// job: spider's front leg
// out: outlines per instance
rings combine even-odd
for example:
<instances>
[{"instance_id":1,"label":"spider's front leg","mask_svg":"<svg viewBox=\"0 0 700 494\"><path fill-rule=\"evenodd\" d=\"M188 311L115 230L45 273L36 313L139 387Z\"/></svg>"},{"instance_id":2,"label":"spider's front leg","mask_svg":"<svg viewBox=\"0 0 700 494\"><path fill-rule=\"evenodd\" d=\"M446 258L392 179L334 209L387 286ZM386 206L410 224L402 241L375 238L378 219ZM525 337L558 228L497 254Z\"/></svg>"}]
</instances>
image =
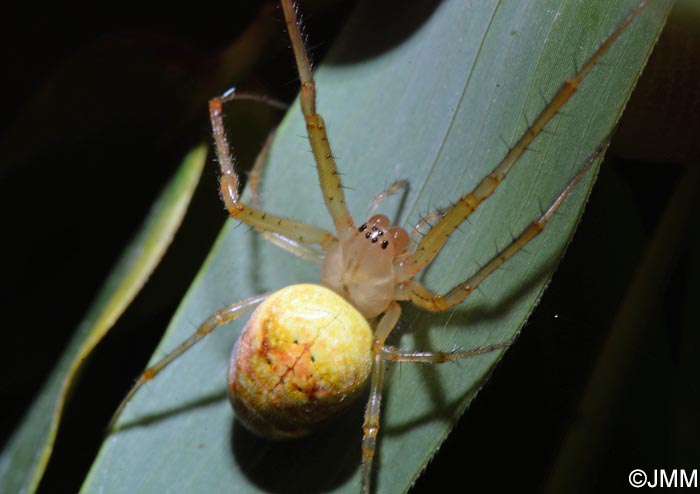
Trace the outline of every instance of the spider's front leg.
<instances>
[{"instance_id":1,"label":"spider's front leg","mask_svg":"<svg viewBox=\"0 0 700 494\"><path fill-rule=\"evenodd\" d=\"M412 278L432 262L454 230L487 198L493 193L536 138L569 100L594 67L598 64L601 58L632 22L646 7L650 0L642 0L635 7L589 57L577 72L563 83L527 129L493 170L470 192L462 196L423 237L414 252L402 261L399 268L402 273L402 279ZM440 303L427 310L444 310ZM465 298L455 295L452 299L461 301Z\"/></svg>"},{"instance_id":2,"label":"spider's front leg","mask_svg":"<svg viewBox=\"0 0 700 494\"><path fill-rule=\"evenodd\" d=\"M470 349L441 352L404 350L384 343L398 321L400 310L398 303L394 302L385 313L378 325L376 331L372 377L369 399L365 415L362 455L362 493L369 493L373 459L376 447L376 437L378 433L382 386L384 377L384 365L385 361L402 362L425 363L432 364L450 362L496 351L509 347L514 340L505 341ZM576 174L543 214L529 225L502 251L497 253L490 261L464 282L456 286L445 295L434 294L416 280L409 280L399 285L396 294L396 300L411 300L414 304L431 311L444 311L462 302L487 277L540 233L592 165L609 144L610 135L583 163ZM425 227L426 223L421 222L415 228L420 232ZM439 210L431 213L431 217L439 216L443 213Z\"/></svg>"},{"instance_id":3,"label":"spider's front leg","mask_svg":"<svg viewBox=\"0 0 700 494\"><path fill-rule=\"evenodd\" d=\"M324 253L308 244L278 233L259 228L255 230L264 238L273 244L285 250L302 259L319 264L323 262ZM270 149L275 134L274 129L267 137L265 142L255 161L255 162L248 176L248 189L250 193L253 207L257 209L261 209L261 196L260 187L262 179L262 171Z\"/></svg>"},{"instance_id":4,"label":"spider's front leg","mask_svg":"<svg viewBox=\"0 0 700 494\"><path fill-rule=\"evenodd\" d=\"M410 183L406 180L397 180L386 189L376 194L374 198L370 203L365 214L365 218L370 218L373 214L385 200L401 191L407 192Z\"/></svg>"},{"instance_id":5,"label":"spider's front leg","mask_svg":"<svg viewBox=\"0 0 700 494\"><path fill-rule=\"evenodd\" d=\"M240 200L240 181L234 167L234 161L225 132L222 113L223 105L230 93L226 93L222 96L211 99L209 103L209 112L218 160L220 164L221 172L220 191L226 207L232 217L257 229L268 231L290 239L300 244L320 244L324 249L335 241L335 237L325 229L317 227L271 214L246 204Z\"/></svg>"},{"instance_id":6,"label":"spider's front leg","mask_svg":"<svg viewBox=\"0 0 700 494\"><path fill-rule=\"evenodd\" d=\"M444 216L446 210L442 209L435 209L423 216L410 231L410 245L414 246L414 251L420 243L421 239L434 223Z\"/></svg>"},{"instance_id":7,"label":"spider's front leg","mask_svg":"<svg viewBox=\"0 0 700 494\"><path fill-rule=\"evenodd\" d=\"M412 279L399 286L397 298L411 300L415 305L430 311L444 311L462 302L489 276L499 267L524 247L528 243L543 231L543 229L589 169L607 147L613 135L609 135L587 158L575 175L545 211L510 242L508 246L494 256L474 274L465 281L457 285L444 295L434 294L418 281Z\"/></svg>"},{"instance_id":8,"label":"spider's front leg","mask_svg":"<svg viewBox=\"0 0 700 494\"><path fill-rule=\"evenodd\" d=\"M234 160L224 133L221 112L222 104L237 100L256 101L281 110L288 110L288 105L276 99L256 94L237 92L232 88L219 97L213 98L210 102L210 113L219 160L222 165L222 196L231 214L244 222L251 224L262 237L281 248L303 259L318 263L322 262L323 253L310 245L321 239L320 245L326 246L331 242L330 237L314 227L265 214L262 217L254 211L262 211L260 203L260 185L262 170L270 149L275 132L270 133L257 157L248 179L248 185L251 195L252 207L242 204L238 197L239 180L233 165ZM248 222L245 214L240 212L240 208L248 208ZM265 229L259 226L260 221L269 220ZM291 229L293 236L289 235Z\"/></svg>"},{"instance_id":9,"label":"spider's front leg","mask_svg":"<svg viewBox=\"0 0 700 494\"><path fill-rule=\"evenodd\" d=\"M321 189L328 210L333 220L336 231L339 235L354 230L355 226L347 207L340 178L330 146L323 118L316 111L316 87L311 68L299 28L295 9L292 0L281 0L288 32L292 46L301 82L301 106L304 116L312 150L317 166Z\"/></svg>"}]
</instances>

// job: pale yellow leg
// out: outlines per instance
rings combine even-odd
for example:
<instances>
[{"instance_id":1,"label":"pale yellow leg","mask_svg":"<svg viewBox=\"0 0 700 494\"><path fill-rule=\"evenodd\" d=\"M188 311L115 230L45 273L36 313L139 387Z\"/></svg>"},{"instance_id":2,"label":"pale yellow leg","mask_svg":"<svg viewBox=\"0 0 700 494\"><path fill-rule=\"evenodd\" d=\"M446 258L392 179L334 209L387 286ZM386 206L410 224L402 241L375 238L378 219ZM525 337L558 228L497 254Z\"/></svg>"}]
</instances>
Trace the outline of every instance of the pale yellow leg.
<instances>
[{"instance_id":1,"label":"pale yellow leg","mask_svg":"<svg viewBox=\"0 0 700 494\"><path fill-rule=\"evenodd\" d=\"M425 268L435 257L451 234L478 206L481 202L492 194L514 165L528 148L533 141L575 92L580 84L609 48L648 4L648 0L639 3L585 62L578 72L562 84L554 96L497 166L470 192L461 197L425 235L414 252L405 259L401 267L402 279L409 279Z\"/></svg>"},{"instance_id":2,"label":"pale yellow leg","mask_svg":"<svg viewBox=\"0 0 700 494\"><path fill-rule=\"evenodd\" d=\"M432 211L431 211L420 219L412 229L410 233L410 241L412 246L417 247L429 226L433 224L445 214L445 209L437 209Z\"/></svg>"},{"instance_id":3,"label":"pale yellow leg","mask_svg":"<svg viewBox=\"0 0 700 494\"><path fill-rule=\"evenodd\" d=\"M242 202L239 195L240 181L233 164L233 160L223 124L222 107L227 94L211 99L209 103L209 112L216 146L217 154L221 169L221 176L220 187L222 198L231 216L242 222L259 229L270 231L291 239L301 244L316 243L324 247L331 245L336 239L331 233L324 229L267 213Z\"/></svg>"},{"instance_id":4,"label":"pale yellow leg","mask_svg":"<svg viewBox=\"0 0 700 494\"><path fill-rule=\"evenodd\" d=\"M406 190L409 186L409 182L406 180L398 180L389 186L387 189L376 194L374 198L368 207L366 213L366 218L370 218L372 214L386 199L402 190Z\"/></svg>"},{"instance_id":5,"label":"pale yellow leg","mask_svg":"<svg viewBox=\"0 0 700 494\"><path fill-rule=\"evenodd\" d=\"M324 255L321 251L297 240L274 232L258 228L258 233L264 238L275 245L303 259L319 264L322 262ZM268 136L260 152L248 177L248 188L250 192L252 205L257 209L261 209L261 198L260 187L263 167L274 136L274 130Z\"/></svg>"},{"instance_id":6,"label":"pale yellow leg","mask_svg":"<svg viewBox=\"0 0 700 494\"><path fill-rule=\"evenodd\" d=\"M348 231L355 228L354 222L348 211L340 178L330 146L323 119L316 111L316 92L315 83L302 38L299 30L295 7L292 0L281 0L288 32L294 53L301 82L301 105L304 116L312 150L317 166L321 189L328 210L333 220L337 235L341 236Z\"/></svg>"},{"instance_id":7,"label":"pale yellow leg","mask_svg":"<svg viewBox=\"0 0 700 494\"><path fill-rule=\"evenodd\" d=\"M458 350L447 352L413 351L400 349L393 346L385 345L382 349L382 355L384 360L395 362L428 363L433 364L450 362L462 359L493 352L501 349L508 348L515 340L509 340L466 350Z\"/></svg>"},{"instance_id":8,"label":"pale yellow leg","mask_svg":"<svg viewBox=\"0 0 700 494\"><path fill-rule=\"evenodd\" d=\"M264 300L269 294L262 294L228 306L218 311L202 323L198 328L195 333L160 360L145 370L122 401L113 415L108 426L108 431L112 431L120 414L131 399L142 386L147 382L151 380L168 365L190 348L206 336L212 333L217 327L231 322L255 308L258 304Z\"/></svg>"},{"instance_id":9,"label":"pale yellow leg","mask_svg":"<svg viewBox=\"0 0 700 494\"><path fill-rule=\"evenodd\" d=\"M366 494L370 492L372 468L376 447L376 441L380 425L380 416L382 393L384 377L384 361L382 350L386 339L398 322L401 312L399 303L393 303L381 318L375 331L374 353L370 387L370 393L364 416L362 450L361 493Z\"/></svg>"},{"instance_id":10,"label":"pale yellow leg","mask_svg":"<svg viewBox=\"0 0 700 494\"><path fill-rule=\"evenodd\" d=\"M423 284L416 280L409 280L400 287L397 297L401 299L410 299L415 305L430 311L444 311L460 303L467 297L494 271L519 251L542 231L547 223L572 191L594 162L608 146L611 135L589 156L572 179L543 214L527 226L506 248L499 252L473 275L463 282L453 288L444 295L435 294L428 290Z\"/></svg>"}]
</instances>

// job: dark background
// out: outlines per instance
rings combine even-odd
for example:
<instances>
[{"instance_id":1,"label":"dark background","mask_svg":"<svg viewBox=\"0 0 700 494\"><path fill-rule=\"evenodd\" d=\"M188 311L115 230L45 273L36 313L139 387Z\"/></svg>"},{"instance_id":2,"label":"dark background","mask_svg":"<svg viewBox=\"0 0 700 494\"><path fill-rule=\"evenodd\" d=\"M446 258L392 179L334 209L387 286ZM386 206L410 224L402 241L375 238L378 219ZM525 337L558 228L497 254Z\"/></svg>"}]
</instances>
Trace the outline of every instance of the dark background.
<instances>
[{"instance_id":1,"label":"dark background","mask_svg":"<svg viewBox=\"0 0 700 494\"><path fill-rule=\"evenodd\" d=\"M209 137L205 100L232 84L289 101L298 90L278 11L263 2L230 2L224 8L153 11L50 11L10 13L0 21L0 55L3 61L3 111L0 120L0 208L3 217L2 324L0 444L4 444L25 413L113 265L186 150ZM417 484L414 492L435 492L438 485L463 491L493 487L537 489L546 481L567 430L577 419L580 400L600 349L672 191L698 159L697 120L675 121L698 105L698 94L668 87L673 74L694 80L687 74L699 61L683 61L683 27L666 42L661 68L656 68L621 130L595 188L582 223L547 292L522 333ZM686 414L697 417L699 397L688 356L696 355L698 338L689 332L690 300L697 300L698 233L689 227L682 231L673 263L651 303L655 308L632 359L632 374L624 393L611 405L612 430L598 450L589 452L595 473L579 489L586 492L600 486L625 486L631 468L697 468L700 463L698 427L678 419ZM76 492L96 451L109 416L147 360L183 294L202 263L226 216L217 198L215 167L208 165L180 233L154 276L89 362L68 406L42 492ZM243 103L227 112L230 135L242 135L236 147L242 164L250 164L278 113ZM303 4L314 57L320 60L352 5L332 6ZM210 75L220 64L222 51L233 44L249 26L258 26L262 34L246 47L255 62L241 68L237 81L212 81ZM652 102L654 93L670 93L681 110ZM367 42L360 57L384 47ZM43 332L44 322L65 331Z\"/></svg>"}]
</instances>

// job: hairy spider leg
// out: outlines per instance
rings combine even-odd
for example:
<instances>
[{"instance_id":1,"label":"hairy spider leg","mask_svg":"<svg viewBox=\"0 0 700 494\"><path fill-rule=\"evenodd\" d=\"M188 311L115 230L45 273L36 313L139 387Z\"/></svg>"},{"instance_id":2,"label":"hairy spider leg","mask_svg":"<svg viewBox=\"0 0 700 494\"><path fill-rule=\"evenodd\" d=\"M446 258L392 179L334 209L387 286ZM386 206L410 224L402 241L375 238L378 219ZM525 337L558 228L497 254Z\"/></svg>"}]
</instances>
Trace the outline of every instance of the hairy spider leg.
<instances>
[{"instance_id":1,"label":"hairy spider leg","mask_svg":"<svg viewBox=\"0 0 700 494\"><path fill-rule=\"evenodd\" d=\"M417 247L425 233L433 224L445 214L445 209L438 208L421 217L411 230L409 236L410 240L410 244Z\"/></svg>"},{"instance_id":2,"label":"hairy spider leg","mask_svg":"<svg viewBox=\"0 0 700 494\"><path fill-rule=\"evenodd\" d=\"M209 110L217 155L221 170L220 190L225 205L231 216L257 229L261 229L278 234L302 244L318 244L325 248L336 240L334 236L325 229L274 215L248 205L241 201L239 192L240 180L234 168L232 155L224 129L222 111L223 103L232 97L228 92L222 96L213 98L209 102Z\"/></svg>"},{"instance_id":3,"label":"hairy spider leg","mask_svg":"<svg viewBox=\"0 0 700 494\"><path fill-rule=\"evenodd\" d=\"M514 339L470 349L441 352L404 350L384 343L395 326L400 314L400 306L395 301L380 321L376 332L374 362L368 405L366 410L363 429L364 435L362 446L362 494L368 494L371 479L372 467L380 421L381 395L384 376L384 361L428 363L436 364L454 361L503 349L511 345ZM446 296L434 295L418 281L411 280L401 285L397 291L397 299L410 299L415 305L430 311L444 311L463 301L482 282L500 266L513 256L540 233L595 161L608 146L611 136L608 136L604 142L588 157L571 180L541 216L532 222L504 249L497 254L471 277L448 292Z\"/></svg>"},{"instance_id":4,"label":"hairy spider leg","mask_svg":"<svg viewBox=\"0 0 700 494\"><path fill-rule=\"evenodd\" d=\"M400 304L393 302L381 318L375 330L375 337L372 367L370 378L370 387L369 398L365 409L363 425L363 437L361 449L362 454L361 467L361 493L366 494L370 492L372 468L374 456L376 451L376 443L380 425L382 391L385 373L384 360L381 351L386 339L398 322L401 312Z\"/></svg>"},{"instance_id":5,"label":"hairy spider leg","mask_svg":"<svg viewBox=\"0 0 700 494\"><path fill-rule=\"evenodd\" d=\"M267 159L271 145L275 135L275 130L273 129L268 135L257 157L251 170L248 175L247 187L250 194L252 206L262 210L261 188L262 176L264 165Z\"/></svg>"},{"instance_id":6,"label":"hairy spider leg","mask_svg":"<svg viewBox=\"0 0 700 494\"><path fill-rule=\"evenodd\" d=\"M399 362L424 363L428 363L432 364L449 362L493 352L497 350L509 347L515 340L514 338L509 340L493 344L486 345L466 350L455 350L447 352L420 351L406 350L390 345L384 345L381 350L382 359L386 361Z\"/></svg>"},{"instance_id":7,"label":"hairy spider leg","mask_svg":"<svg viewBox=\"0 0 700 494\"><path fill-rule=\"evenodd\" d=\"M612 137L612 133L590 154L574 176L548 208L538 218L533 221L502 250L495 255L475 273L463 282L455 286L444 295L435 294L428 289L419 281L412 279L400 285L398 299L410 299L412 303L426 310L434 312L445 311L465 300L487 277L524 247L530 241L540 234L564 201L597 159L606 149Z\"/></svg>"},{"instance_id":8,"label":"hairy spider leg","mask_svg":"<svg viewBox=\"0 0 700 494\"><path fill-rule=\"evenodd\" d=\"M293 238L274 232L258 228L255 230L264 238L273 244L285 250L302 259L319 264L321 263L324 257L324 253L308 244L300 242ZM261 210L261 195L260 188L262 177L262 171L268 155L271 144L275 134L274 130L269 133L263 146L255 161L252 169L248 176L248 190L250 194L253 207Z\"/></svg>"},{"instance_id":9,"label":"hairy spider leg","mask_svg":"<svg viewBox=\"0 0 700 494\"><path fill-rule=\"evenodd\" d=\"M424 236L413 253L403 259L397 261L400 279L408 280L425 268L435 257L442 248L450 235L485 199L491 195L538 135L576 91L578 87L592 69L633 20L640 14L647 5L650 0L641 0L586 61L577 73L563 83L549 102L501 161L491 172L484 177L474 190L462 196Z\"/></svg>"},{"instance_id":10,"label":"hairy spider leg","mask_svg":"<svg viewBox=\"0 0 700 494\"><path fill-rule=\"evenodd\" d=\"M377 210L382 203L387 199L393 195L397 194L400 191L409 189L409 182L406 180L398 180L393 183L386 189L376 194L372 201L369 205L366 212L365 217L369 218L375 210Z\"/></svg>"},{"instance_id":11,"label":"hairy spider leg","mask_svg":"<svg viewBox=\"0 0 700 494\"><path fill-rule=\"evenodd\" d=\"M268 152L275 134L273 129L268 135L263 145L249 174L247 183L253 207L261 210L260 197L260 183L263 165L267 158ZM237 91L235 87L232 87L219 97L222 103L228 103L234 101L252 101L266 105L272 108L284 111L289 110L289 104L275 98L261 94L241 91Z\"/></svg>"},{"instance_id":12,"label":"hairy spider leg","mask_svg":"<svg viewBox=\"0 0 700 494\"><path fill-rule=\"evenodd\" d=\"M301 82L301 92L300 96L302 112L304 116L312 150L317 165L321 188L326 205L333 220L336 232L339 237L349 234L354 230L355 225L347 207L340 178L330 146L323 118L316 111L316 88L312 72L297 21L297 14L296 9L291 0L282 0L281 4L284 12L285 19Z\"/></svg>"},{"instance_id":13,"label":"hairy spider leg","mask_svg":"<svg viewBox=\"0 0 700 494\"><path fill-rule=\"evenodd\" d=\"M221 169L221 195L231 216L253 227L265 238L274 244L302 258L318 263L322 260L324 254L308 245L317 243L323 248L334 242L336 238L327 230L267 213L260 209L259 188L261 170L268 153L274 133L269 135L253 167L252 188L253 207L241 202L239 193L240 181L234 167L234 160L223 125L223 104L235 100L252 100L262 102L284 110L288 105L275 99L248 93L236 93L234 89L230 89L221 96L213 98L209 101L209 110L217 154ZM218 311L201 324L195 333L160 360L145 370L120 403L113 415L108 426L108 431L113 430L117 419L130 400L146 382L150 381L168 365L206 336L212 333L217 327L231 322L252 310L270 294L266 293L228 306Z\"/></svg>"},{"instance_id":14,"label":"hairy spider leg","mask_svg":"<svg viewBox=\"0 0 700 494\"><path fill-rule=\"evenodd\" d=\"M234 88L227 90L222 98L224 102L229 102L233 100L242 101L253 101L264 104L270 107L280 110L285 111L289 109L289 104L276 98L267 95L242 91L238 91Z\"/></svg>"},{"instance_id":15,"label":"hairy spider leg","mask_svg":"<svg viewBox=\"0 0 700 494\"><path fill-rule=\"evenodd\" d=\"M237 302L217 311L200 325L192 335L164 357L144 371L121 402L111 418L107 430L112 432L120 414L131 399L144 384L152 379L173 361L206 336L210 334L218 327L229 323L248 313L266 298L271 293L266 293Z\"/></svg>"},{"instance_id":16,"label":"hairy spider leg","mask_svg":"<svg viewBox=\"0 0 700 494\"><path fill-rule=\"evenodd\" d=\"M478 206L481 202L491 195L533 141L576 91L580 84L612 44L647 5L648 0L642 0L585 62L581 69L563 84L529 127L501 161L476 187L445 212L437 211L431 214L428 221L438 217L438 221L422 238L412 253L396 262L400 283L397 288L397 300L410 300L421 307L434 311L445 310L462 301L497 268L521 249L539 233L608 143L608 138L589 157L576 175L540 218L531 223L506 249L499 253L472 277L443 296L432 294L420 283L411 279L433 260L451 234ZM346 206L340 180L330 148L323 120L315 111L315 85L297 22L295 9L290 0L281 1L301 81L301 102L325 200L339 236L354 225ZM423 361L436 363L454 360L507 347L509 341L487 347L459 352L416 352L393 350L383 344L400 317L401 310L398 302L393 302L383 314L376 327L370 391L363 428L361 490L362 494L370 492L372 467L378 433L385 360ZM428 222L419 222L415 229L420 235Z\"/></svg>"},{"instance_id":17,"label":"hairy spider leg","mask_svg":"<svg viewBox=\"0 0 700 494\"><path fill-rule=\"evenodd\" d=\"M443 215L441 211L435 212L441 219L423 238L414 252L408 256L410 269L402 262L404 275L419 265L416 273L431 262L446 240L434 237L446 237L487 197L491 194L534 139L572 95L578 85L623 30L646 5L649 0L643 0L638 5L588 60L582 69L564 84L530 127L496 168L470 193L464 196L459 202L474 206L467 212L457 204ZM316 159L324 198L339 235L355 227L345 204L341 183L330 148L321 116L315 112L315 85L297 25L292 0L281 0L302 82L302 109L306 120L313 153ZM362 493L369 493L372 462L376 447L384 372L384 361L410 361L439 363L484 353L506 347L510 341L464 351L446 352L422 352L406 351L385 345L386 339L396 325L401 313L400 305L395 301L389 305L376 326L370 396L365 414L362 471ZM225 94L210 101L210 115L222 172L221 189L226 206L232 216L249 225L305 245L316 242L324 249L337 239L326 230L265 213L240 201L238 192L239 182L223 127L222 106L227 99ZM448 293L444 298L450 298L452 292L467 284L473 288L538 234L608 143L607 139L587 160L576 175L540 218L527 227L505 250L499 253L483 268L471 278ZM145 371L115 413L115 418L138 389L176 358L219 326L234 320L260 303L269 294L265 294L229 306L217 312L203 323L193 335L165 357ZM414 301L412 296L404 298L406 287L396 297ZM416 228L421 234L427 223L419 222ZM438 308L435 303L432 310L444 310L450 307ZM437 229L442 229L442 235L432 234ZM403 285L415 288L412 281Z\"/></svg>"},{"instance_id":18,"label":"hairy spider leg","mask_svg":"<svg viewBox=\"0 0 700 494\"><path fill-rule=\"evenodd\" d=\"M280 233L271 231L256 227L256 231L264 238L279 247L303 259L316 263L321 263L323 256L322 252L306 243ZM249 174L247 183L253 208L261 210L260 189L262 170L275 134L274 130L268 134L260 153L259 153ZM243 100L259 102L280 110L287 110L290 105L271 97L254 93L240 92L231 88L220 97L223 104L234 100L239 101Z\"/></svg>"}]
</instances>

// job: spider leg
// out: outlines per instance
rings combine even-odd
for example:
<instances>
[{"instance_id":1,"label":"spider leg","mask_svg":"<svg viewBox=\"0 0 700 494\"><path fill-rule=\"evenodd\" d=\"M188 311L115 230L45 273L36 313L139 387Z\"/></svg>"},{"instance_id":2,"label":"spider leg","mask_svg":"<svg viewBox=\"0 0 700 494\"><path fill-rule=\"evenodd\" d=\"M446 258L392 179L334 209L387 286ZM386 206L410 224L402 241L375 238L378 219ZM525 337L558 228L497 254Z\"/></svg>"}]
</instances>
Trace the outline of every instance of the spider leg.
<instances>
[{"instance_id":1,"label":"spider leg","mask_svg":"<svg viewBox=\"0 0 700 494\"><path fill-rule=\"evenodd\" d=\"M265 239L278 247L283 249L300 258L317 264L321 264L324 258L324 253L306 244L289 237L273 232L261 230L257 230Z\"/></svg>"},{"instance_id":2,"label":"spider leg","mask_svg":"<svg viewBox=\"0 0 700 494\"><path fill-rule=\"evenodd\" d=\"M378 324L375 331L374 353L369 396L365 412L363 427L361 485L361 494L370 494L373 461L376 450L376 442L379 430L382 393L385 371L384 361L439 363L451 361L487 353L510 346L513 340L462 351L444 352L416 352L401 350L385 344L386 339L398 322L401 312L400 304L394 302L383 315Z\"/></svg>"},{"instance_id":3,"label":"spider leg","mask_svg":"<svg viewBox=\"0 0 700 494\"><path fill-rule=\"evenodd\" d=\"M426 229L443 216L445 213L445 209L438 209L431 211L420 219L412 229L410 233L410 239L411 245L415 245L417 247L420 243L422 237L424 236Z\"/></svg>"},{"instance_id":4,"label":"spider leg","mask_svg":"<svg viewBox=\"0 0 700 494\"><path fill-rule=\"evenodd\" d=\"M253 206L258 209L262 209L261 200L261 193L260 191L262 179L262 174L263 168L268 156L270 147L275 135L275 130L273 129L268 135L260 151L248 176L247 186L251 196L251 202Z\"/></svg>"},{"instance_id":5,"label":"spider leg","mask_svg":"<svg viewBox=\"0 0 700 494\"><path fill-rule=\"evenodd\" d=\"M272 232L291 239L301 244L316 243L325 248L336 240L331 233L324 229L267 213L257 208L247 205L240 200L239 189L240 185L239 178L234 168L232 154L225 133L222 113L223 103L230 98L230 91L221 96L209 100L209 111L218 159L221 169L220 189L223 200L231 216L255 228Z\"/></svg>"},{"instance_id":6,"label":"spider leg","mask_svg":"<svg viewBox=\"0 0 700 494\"><path fill-rule=\"evenodd\" d=\"M389 197L397 193L402 190L406 190L409 186L409 182L406 180L398 180L389 186L387 189L376 194L374 198L369 205L366 212L366 218L369 218L374 211Z\"/></svg>"},{"instance_id":7,"label":"spider leg","mask_svg":"<svg viewBox=\"0 0 700 494\"><path fill-rule=\"evenodd\" d=\"M287 236L260 228L256 228L257 232L264 238L275 245L303 259L317 263L321 263L323 259L324 255L321 251ZM269 133L263 146L255 161L254 165L248 177L248 188L250 192L252 205L257 209L261 209L261 201L260 188L262 172L275 132L273 131Z\"/></svg>"},{"instance_id":8,"label":"spider leg","mask_svg":"<svg viewBox=\"0 0 700 494\"><path fill-rule=\"evenodd\" d=\"M241 91L236 91L235 88L231 88L226 91L222 97L224 103L236 100L240 101L242 100L253 101L264 104L276 109L284 111L289 110L289 104L283 101L266 95Z\"/></svg>"},{"instance_id":9,"label":"spider leg","mask_svg":"<svg viewBox=\"0 0 700 494\"><path fill-rule=\"evenodd\" d=\"M257 157L253 167L248 177L248 185L251 196L251 200L254 207L260 209L260 185L262 170L275 134L274 130L269 133L263 146ZM288 104L280 100L261 94L238 91L233 86L220 97L222 103L228 103L235 100L240 101L255 101L276 109L285 111L289 108Z\"/></svg>"},{"instance_id":10,"label":"spider leg","mask_svg":"<svg viewBox=\"0 0 700 494\"><path fill-rule=\"evenodd\" d=\"M326 205L333 220L336 231L339 234L355 228L354 222L348 211L340 178L330 146L323 119L316 111L316 92L315 83L310 65L298 24L296 11L292 0L281 0L287 27L301 82L301 105L304 116L312 150L317 166L321 188Z\"/></svg>"},{"instance_id":11,"label":"spider leg","mask_svg":"<svg viewBox=\"0 0 700 494\"><path fill-rule=\"evenodd\" d=\"M382 355L384 360L396 362L429 363L444 363L484 354L509 347L514 341L514 339L506 341L465 350L458 350L447 352L413 351L400 349L396 347L386 345L382 347Z\"/></svg>"},{"instance_id":12,"label":"spider leg","mask_svg":"<svg viewBox=\"0 0 700 494\"><path fill-rule=\"evenodd\" d=\"M450 235L478 206L481 202L491 195L538 135L576 91L578 87L610 47L647 5L649 0L644 0L638 4L595 51L575 74L561 85L553 97L502 160L472 191L464 195L446 211L444 216L423 237L415 251L400 262L398 268L401 272L402 279L408 279L414 276L428 265L442 248Z\"/></svg>"},{"instance_id":13,"label":"spider leg","mask_svg":"<svg viewBox=\"0 0 700 494\"><path fill-rule=\"evenodd\" d=\"M230 305L216 312L201 324L192 335L164 357L144 371L121 402L111 418L107 430L112 431L116 425L116 421L127 404L140 388L147 382L153 379L156 375L177 358L202 339L213 332L217 327L231 322L255 308L261 302L270 294L266 293Z\"/></svg>"},{"instance_id":14,"label":"spider leg","mask_svg":"<svg viewBox=\"0 0 700 494\"><path fill-rule=\"evenodd\" d=\"M380 412L385 369L382 348L387 337L396 325L401 313L400 305L394 302L384 314L380 320L375 331L374 354L369 397L365 411L363 427L361 485L361 494L369 494L370 490L373 461L376 449L376 441L380 424Z\"/></svg>"},{"instance_id":15,"label":"spider leg","mask_svg":"<svg viewBox=\"0 0 700 494\"><path fill-rule=\"evenodd\" d=\"M529 242L543 231L545 226L598 157L602 154L609 144L612 133L587 158L575 175L550 205L545 212L527 226L508 246L493 257L474 274L465 281L457 285L444 295L434 294L417 280L410 280L400 285L398 291L397 298L404 299L410 299L415 305L430 311L444 311L460 303L472 293L488 276L525 246Z\"/></svg>"},{"instance_id":16,"label":"spider leg","mask_svg":"<svg viewBox=\"0 0 700 494\"><path fill-rule=\"evenodd\" d=\"M376 438L378 433L381 402L381 393L384 377L384 361L439 363L452 361L498 350L510 346L512 340L471 349L448 352L427 352L402 350L385 344L386 339L395 326L400 316L401 308L395 301L384 314L375 331L375 347L369 399L364 417L362 451L362 494L369 493L373 460L376 448ZM456 286L445 295L435 295L416 280L410 280L399 286L396 299L410 299L414 304L431 311L443 311L461 302L485 279L496 269L516 253L543 230L545 225L551 218L595 161L608 146L611 136L608 136L594 152L589 155L576 174L543 214L522 231L504 250L496 254L490 261L464 282ZM419 229L424 226L419 223Z\"/></svg>"}]
</instances>

